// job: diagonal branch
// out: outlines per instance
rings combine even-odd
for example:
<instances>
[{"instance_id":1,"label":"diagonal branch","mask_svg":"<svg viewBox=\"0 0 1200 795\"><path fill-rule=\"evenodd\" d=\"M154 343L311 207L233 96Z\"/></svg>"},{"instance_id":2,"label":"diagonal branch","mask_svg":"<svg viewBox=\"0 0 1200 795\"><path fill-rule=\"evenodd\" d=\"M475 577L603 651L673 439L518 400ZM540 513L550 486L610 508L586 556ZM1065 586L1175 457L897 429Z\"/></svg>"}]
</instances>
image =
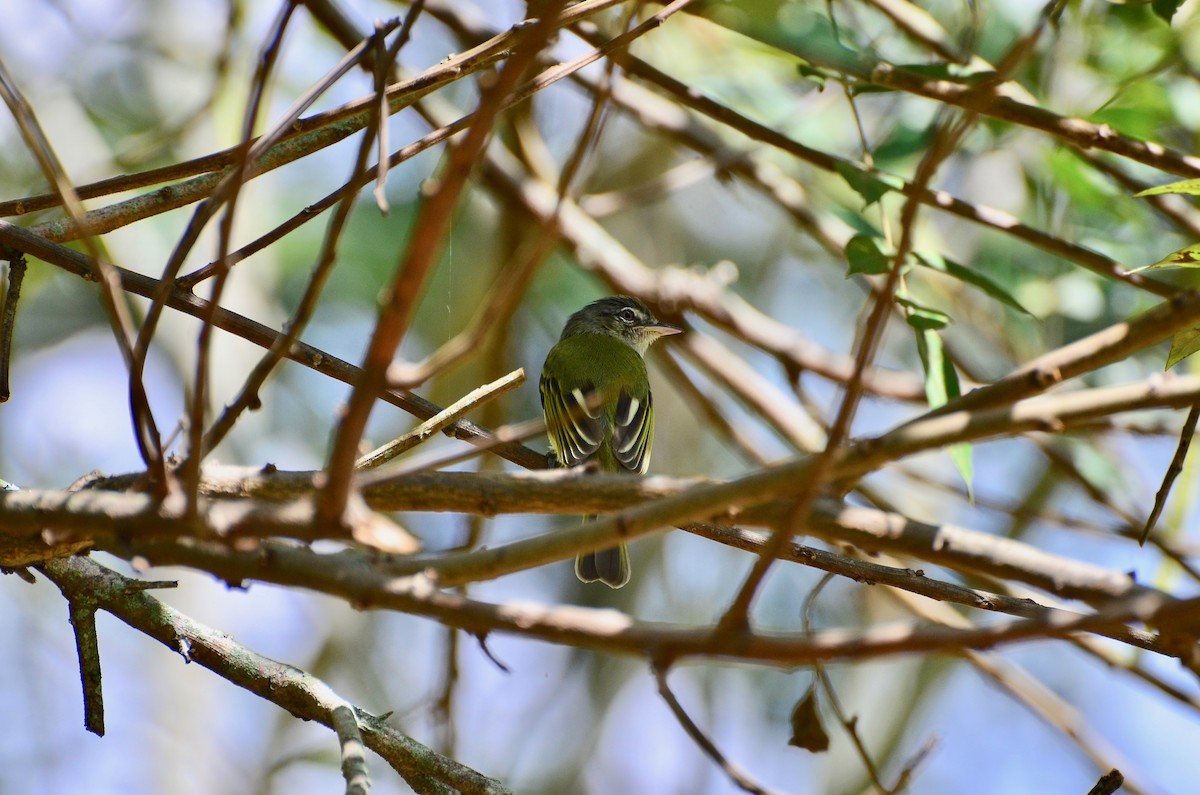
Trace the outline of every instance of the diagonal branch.
<instances>
[{"instance_id":1,"label":"diagonal branch","mask_svg":"<svg viewBox=\"0 0 1200 795\"><path fill-rule=\"evenodd\" d=\"M497 116L550 36L566 0L550 0L542 9L542 16L520 36L519 42L493 83L484 90L463 139L450 150L440 176L417 213L408 247L395 269L392 283L386 290L383 307L363 359L362 374L357 381L338 425L328 459L327 474L319 504L319 519L325 522L340 523L351 493L356 452L377 394L386 388L388 367L412 318L425 283L441 250L459 197L484 150Z\"/></svg>"},{"instance_id":2,"label":"diagonal branch","mask_svg":"<svg viewBox=\"0 0 1200 795\"><path fill-rule=\"evenodd\" d=\"M145 593L137 580L131 580L85 557L49 561L42 569L69 601L82 597L92 599L97 609L102 609L199 665L302 719L315 721L334 730L349 704L334 693L328 685L296 667L272 660L236 643L229 636L201 624ZM420 792L422 783L432 781L478 795L501 795L508 792L501 784L432 751L388 726L383 720L353 706L353 717L359 724L364 744L381 756Z\"/></svg>"},{"instance_id":3,"label":"diagonal branch","mask_svg":"<svg viewBox=\"0 0 1200 795\"><path fill-rule=\"evenodd\" d=\"M773 795L779 791L767 789L750 778L738 765L727 758L689 715L671 689L667 680L667 670L656 665L653 670L659 693L680 725L688 735L713 762L724 771L731 781L741 790L758 795Z\"/></svg>"},{"instance_id":4,"label":"diagonal branch","mask_svg":"<svg viewBox=\"0 0 1200 795\"><path fill-rule=\"evenodd\" d=\"M86 279L92 271L93 266L89 257L66 247L46 240L25 229L0 220L0 243L40 259ZM489 449L525 468L541 469L546 467L545 456L514 442L499 442L488 431L466 420L460 420L446 430L455 437ZM347 384L353 383L361 371L353 365L313 346L297 341L284 351L288 359ZM218 306L212 316L212 323L217 327L263 348L269 348L280 343L283 335L267 326ZM440 412L440 407L410 392L388 391L380 395L382 399L424 420ZM167 293L167 306L198 318L207 312L208 302L176 286ZM124 290L147 298L157 291L160 281L152 277L114 266Z\"/></svg>"},{"instance_id":5,"label":"diagonal branch","mask_svg":"<svg viewBox=\"0 0 1200 795\"><path fill-rule=\"evenodd\" d=\"M100 232L86 223L81 203L62 165L32 109L10 76L4 64L0 61L0 94L16 120L26 144L34 155L48 182L52 184L70 219L81 231L86 250L91 255L87 275L99 283L101 300L128 373L130 410L136 445L153 481L163 488L166 472L161 439L140 372L136 342L137 334L130 311L119 291L119 284L114 269L101 258L96 236Z\"/></svg>"}]
</instances>

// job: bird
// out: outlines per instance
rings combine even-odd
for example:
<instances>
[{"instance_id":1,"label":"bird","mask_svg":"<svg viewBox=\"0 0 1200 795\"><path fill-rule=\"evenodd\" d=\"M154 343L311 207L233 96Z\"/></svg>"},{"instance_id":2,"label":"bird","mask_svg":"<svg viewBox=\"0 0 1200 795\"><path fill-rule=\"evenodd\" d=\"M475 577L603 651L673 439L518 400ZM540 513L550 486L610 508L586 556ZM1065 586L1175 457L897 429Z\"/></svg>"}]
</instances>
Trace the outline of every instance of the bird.
<instances>
[{"instance_id":1,"label":"bird","mask_svg":"<svg viewBox=\"0 0 1200 795\"><path fill-rule=\"evenodd\" d=\"M548 353L541 374L539 389L549 440L559 467L583 467L600 472L646 474L651 456L655 419L647 367L643 357L655 340L684 331L679 326L659 321L642 301L625 295L598 299L569 316L559 339ZM586 552L575 558L575 573L583 583L599 581L615 589L627 584L631 572L628 553L624 543L611 548Z\"/></svg>"}]
</instances>

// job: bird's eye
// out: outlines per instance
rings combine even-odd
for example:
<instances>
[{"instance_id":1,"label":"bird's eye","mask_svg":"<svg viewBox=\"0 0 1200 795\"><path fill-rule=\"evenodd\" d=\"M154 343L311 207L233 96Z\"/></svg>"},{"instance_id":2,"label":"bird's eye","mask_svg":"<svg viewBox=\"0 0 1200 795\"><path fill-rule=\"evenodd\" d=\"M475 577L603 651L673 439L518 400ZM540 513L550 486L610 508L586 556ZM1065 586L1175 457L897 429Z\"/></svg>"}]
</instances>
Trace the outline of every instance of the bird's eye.
<instances>
[{"instance_id":1,"label":"bird's eye","mask_svg":"<svg viewBox=\"0 0 1200 795\"><path fill-rule=\"evenodd\" d=\"M624 323L631 324L637 320L635 312L630 308L624 308L618 314L618 316Z\"/></svg>"}]
</instances>

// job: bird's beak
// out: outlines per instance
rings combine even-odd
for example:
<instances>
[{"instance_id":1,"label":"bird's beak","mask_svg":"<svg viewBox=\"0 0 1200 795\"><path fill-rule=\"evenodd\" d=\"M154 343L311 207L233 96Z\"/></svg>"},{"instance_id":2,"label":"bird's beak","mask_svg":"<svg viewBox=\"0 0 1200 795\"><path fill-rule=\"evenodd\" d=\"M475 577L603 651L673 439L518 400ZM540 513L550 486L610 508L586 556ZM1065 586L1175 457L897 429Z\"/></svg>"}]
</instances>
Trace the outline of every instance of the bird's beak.
<instances>
[{"instance_id":1,"label":"bird's beak","mask_svg":"<svg viewBox=\"0 0 1200 795\"><path fill-rule=\"evenodd\" d=\"M672 324L661 322L657 322L656 324L644 327L644 331L651 335L654 340L663 337L682 333L684 329L678 326Z\"/></svg>"}]
</instances>

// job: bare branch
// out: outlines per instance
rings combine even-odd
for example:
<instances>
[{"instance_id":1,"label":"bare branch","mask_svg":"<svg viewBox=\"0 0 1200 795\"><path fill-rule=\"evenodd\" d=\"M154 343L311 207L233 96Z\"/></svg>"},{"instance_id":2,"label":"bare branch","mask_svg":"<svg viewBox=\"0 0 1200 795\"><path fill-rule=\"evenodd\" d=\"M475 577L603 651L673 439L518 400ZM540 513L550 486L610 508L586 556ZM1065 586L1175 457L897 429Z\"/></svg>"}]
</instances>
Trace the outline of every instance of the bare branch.
<instances>
[{"instance_id":1,"label":"bare branch","mask_svg":"<svg viewBox=\"0 0 1200 795\"><path fill-rule=\"evenodd\" d=\"M79 276L87 278L92 268L89 258L64 246L47 241L19 227L0 220L0 243L36 257ZM494 452L527 468L545 468L545 456L513 442L498 442L486 431L464 419L452 425L455 438L486 446ZM302 342L298 341L285 350L287 358L344 383L353 383L360 371L348 362ZM268 349L280 342L281 334L257 322L218 306L212 317L213 324L252 343ZM415 394L389 391L382 394L380 398L422 419L434 416L441 408ZM169 290L167 302L171 308L199 318L207 310L207 302L188 291L177 287ZM149 297L158 289L159 280L132 271L116 268L122 287L133 294Z\"/></svg>"},{"instance_id":2,"label":"bare branch","mask_svg":"<svg viewBox=\"0 0 1200 795\"><path fill-rule=\"evenodd\" d=\"M412 430L383 446L363 456L356 461L355 468L359 470L368 470L379 466L410 450L480 406L522 385L525 380L524 369L518 369L490 383L477 388Z\"/></svg>"},{"instance_id":3,"label":"bare branch","mask_svg":"<svg viewBox=\"0 0 1200 795\"><path fill-rule=\"evenodd\" d=\"M454 209L478 159L482 156L497 116L554 30L554 25L565 4L565 0L551 0L542 10L542 17L520 35L514 50L493 82L484 89L463 139L449 151L444 168L419 209L406 251L396 265L391 285L387 288L381 313L363 359L362 375L356 383L337 428L329 458L319 509L320 520L340 523L351 493L356 450L377 395L386 385L388 367L408 327L427 278L444 243Z\"/></svg>"},{"instance_id":4,"label":"bare branch","mask_svg":"<svg viewBox=\"0 0 1200 795\"><path fill-rule=\"evenodd\" d=\"M86 558L76 557L48 562L41 570L57 585L69 601L81 597L93 599L96 609L102 609L138 630L234 684L277 705L296 716L335 729L335 713L350 706L319 679L292 666L266 658L232 640L229 636L203 625L148 595L134 582ZM353 706L353 713L367 747L384 757L396 771L420 791L419 782L436 781L465 793L496 795L509 792L502 785L454 761L441 756L396 731L379 718Z\"/></svg>"},{"instance_id":5,"label":"bare branch","mask_svg":"<svg viewBox=\"0 0 1200 795\"><path fill-rule=\"evenodd\" d=\"M667 670L655 665L653 670L659 693L680 725L701 750L714 761L739 789L757 795L771 795L779 791L765 788L750 778L741 768L726 757L688 714L671 689L667 680Z\"/></svg>"},{"instance_id":6,"label":"bare branch","mask_svg":"<svg viewBox=\"0 0 1200 795\"><path fill-rule=\"evenodd\" d=\"M196 540L186 544L146 541L132 547L154 565L185 565L209 572L231 584L262 580L337 596L361 608L388 609L423 616L474 634L500 632L578 648L647 658L665 665L689 657L722 658L785 667L820 661L864 659L895 654L989 648L1008 643L1111 629L1132 622L1145 622L1184 633L1200 616L1200 599L1164 599L1150 593L1117 600L1089 615L1051 609L1041 618L994 623L963 630L892 625L861 629L829 630L810 635L745 632L733 646L724 634L711 627L639 621L613 610L536 604L531 602L492 604L439 590L423 573L401 578L381 569L371 557L352 553L319 554L305 548L271 545L269 553L233 550L223 544ZM1195 666L1195 643L1164 645L1165 652Z\"/></svg>"},{"instance_id":7,"label":"bare branch","mask_svg":"<svg viewBox=\"0 0 1200 795\"><path fill-rule=\"evenodd\" d=\"M1144 544L1157 522L1164 508L1174 480L1182 472L1191 441L1200 418L1200 402L1191 407L1181 430L1176 450L1163 478L1161 486L1156 494L1154 504L1143 528L1138 544Z\"/></svg>"}]
</instances>

